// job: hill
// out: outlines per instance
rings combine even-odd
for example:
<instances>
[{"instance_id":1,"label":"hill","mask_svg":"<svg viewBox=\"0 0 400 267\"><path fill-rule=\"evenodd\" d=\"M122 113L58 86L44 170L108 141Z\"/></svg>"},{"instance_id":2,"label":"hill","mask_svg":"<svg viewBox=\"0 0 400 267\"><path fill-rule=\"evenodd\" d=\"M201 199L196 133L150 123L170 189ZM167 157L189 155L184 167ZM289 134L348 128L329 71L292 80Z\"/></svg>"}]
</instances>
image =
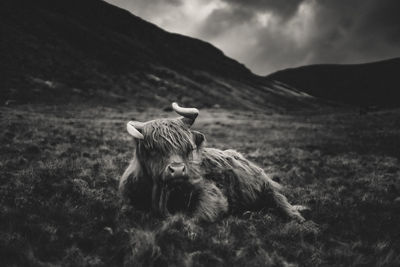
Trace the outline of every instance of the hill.
<instances>
[{"instance_id":1,"label":"hill","mask_svg":"<svg viewBox=\"0 0 400 267\"><path fill-rule=\"evenodd\" d=\"M176 100L183 104L194 105L201 107L217 105L229 108L271 109L276 110L301 108L313 102L309 96L305 96L275 85L255 75L243 65L232 59L227 57L219 50L206 42L177 34L170 33L126 11L99 0L61 0L57 1L45 0L6 0L1 2L0 15L2 41L0 53L1 58L0 67L3 77L0 96L1 102L33 103L40 102L96 101L100 99L106 102L131 102L144 106L162 106Z\"/></svg>"},{"instance_id":2,"label":"hill","mask_svg":"<svg viewBox=\"0 0 400 267\"><path fill-rule=\"evenodd\" d=\"M400 71L400 58L386 60L377 62L363 64L343 65L312 65L278 71L266 77L267 80L278 81L287 84L316 97L343 103L361 106L366 106L375 105L387 107L400 106L399 96L400 94L400 83L399 79Z\"/></svg>"}]
</instances>

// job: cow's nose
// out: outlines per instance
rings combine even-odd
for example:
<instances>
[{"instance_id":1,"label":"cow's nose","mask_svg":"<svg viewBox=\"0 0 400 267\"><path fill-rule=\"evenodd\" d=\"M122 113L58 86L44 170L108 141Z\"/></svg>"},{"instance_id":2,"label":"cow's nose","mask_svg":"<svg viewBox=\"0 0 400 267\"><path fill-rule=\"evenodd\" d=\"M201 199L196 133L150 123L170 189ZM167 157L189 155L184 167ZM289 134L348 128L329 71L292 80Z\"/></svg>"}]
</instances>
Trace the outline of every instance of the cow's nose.
<instances>
[{"instance_id":1,"label":"cow's nose","mask_svg":"<svg viewBox=\"0 0 400 267\"><path fill-rule=\"evenodd\" d=\"M168 175L173 178L181 177L185 177L186 175L186 167L184 163L171 163L167 168Z\"/></svg>"}]
</instances>

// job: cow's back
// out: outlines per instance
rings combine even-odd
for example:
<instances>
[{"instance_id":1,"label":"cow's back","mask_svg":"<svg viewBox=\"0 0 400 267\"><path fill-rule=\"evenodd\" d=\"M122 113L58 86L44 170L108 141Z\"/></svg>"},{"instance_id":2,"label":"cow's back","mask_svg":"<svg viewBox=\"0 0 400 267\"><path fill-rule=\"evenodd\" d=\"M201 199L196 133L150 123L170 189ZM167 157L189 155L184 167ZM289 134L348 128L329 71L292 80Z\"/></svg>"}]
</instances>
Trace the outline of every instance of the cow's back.
<instances>
[{"instance_id":1,"label":"cow's back","mask_svg":"<svg viewBox=\"0 0 400 267\"><path fill-rule=\"evenodd\" d=\"M267 177L263 170L248 160L240 153L234 150L223 150L212 148L204 148L202 154L203 158L202 161L204 174L204 178L213 181L217 187L221 189L228 198L229 205L231 210L236 210L240 211L245 208L250 210L253 206L255 210L261 206L265 206L266 202L270 202L269 197L273 194L265 194L269 191L274 190L280 186Z\"/></svg>"}]
</instances>

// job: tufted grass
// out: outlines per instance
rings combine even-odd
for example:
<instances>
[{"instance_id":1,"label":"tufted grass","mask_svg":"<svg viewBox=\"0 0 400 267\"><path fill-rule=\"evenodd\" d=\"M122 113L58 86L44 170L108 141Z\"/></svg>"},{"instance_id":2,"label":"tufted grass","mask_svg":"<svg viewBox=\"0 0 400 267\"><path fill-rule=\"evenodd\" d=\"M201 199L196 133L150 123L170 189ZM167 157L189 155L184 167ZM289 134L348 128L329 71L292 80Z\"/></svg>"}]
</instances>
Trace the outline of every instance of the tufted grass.
<instances>
[{"instance_id":1,"label":"tufted grass","mask_svg":"<svg viewBox=\"0 0 400 267\"><path fill-rule=\"evenodd\" d=\"M400 110L384 111L363 116L347 111L278 115L214 109L203 110L194 127L206 134L209 146L236 149L261 166L283 184L290 202L309 206L311 210L307 215L308 221L302 224L286 220L266 211L246 212L239 216L228 216L213 224L197 224L180 214L163 220L127 207L122 208L116 191L118 179L131 158L132 141L125 131L125 122L131 119L144 120L173 115L156 109L145 110L122 107L24 105L0 110L0 257L6 266L186 266L400 266Z\"/></svg>"}]
</instances>

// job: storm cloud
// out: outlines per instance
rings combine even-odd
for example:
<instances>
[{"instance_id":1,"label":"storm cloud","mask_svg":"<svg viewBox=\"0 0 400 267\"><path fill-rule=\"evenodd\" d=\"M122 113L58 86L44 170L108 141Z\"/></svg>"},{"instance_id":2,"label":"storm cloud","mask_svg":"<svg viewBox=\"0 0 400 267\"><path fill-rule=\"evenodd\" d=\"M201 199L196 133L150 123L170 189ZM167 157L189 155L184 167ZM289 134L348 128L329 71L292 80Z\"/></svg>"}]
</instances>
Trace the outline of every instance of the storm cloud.
<instances>
[{"instance_id":1,"label":"storm cloud","mask_svg":"<svg viewBox=\"0 0 400 267\"><path fill-rule=\"evenodd\" d=\"M139 16L154 23L167 30L188 35L208 41L223 50L225 54L246 64L253 72L263 75L280 69L302 65L321 63L359 63L400 56L400 1L396 0L279 0L130 0L107 0L111 3L126 9Z\"/></svg>"}]
</instances>

